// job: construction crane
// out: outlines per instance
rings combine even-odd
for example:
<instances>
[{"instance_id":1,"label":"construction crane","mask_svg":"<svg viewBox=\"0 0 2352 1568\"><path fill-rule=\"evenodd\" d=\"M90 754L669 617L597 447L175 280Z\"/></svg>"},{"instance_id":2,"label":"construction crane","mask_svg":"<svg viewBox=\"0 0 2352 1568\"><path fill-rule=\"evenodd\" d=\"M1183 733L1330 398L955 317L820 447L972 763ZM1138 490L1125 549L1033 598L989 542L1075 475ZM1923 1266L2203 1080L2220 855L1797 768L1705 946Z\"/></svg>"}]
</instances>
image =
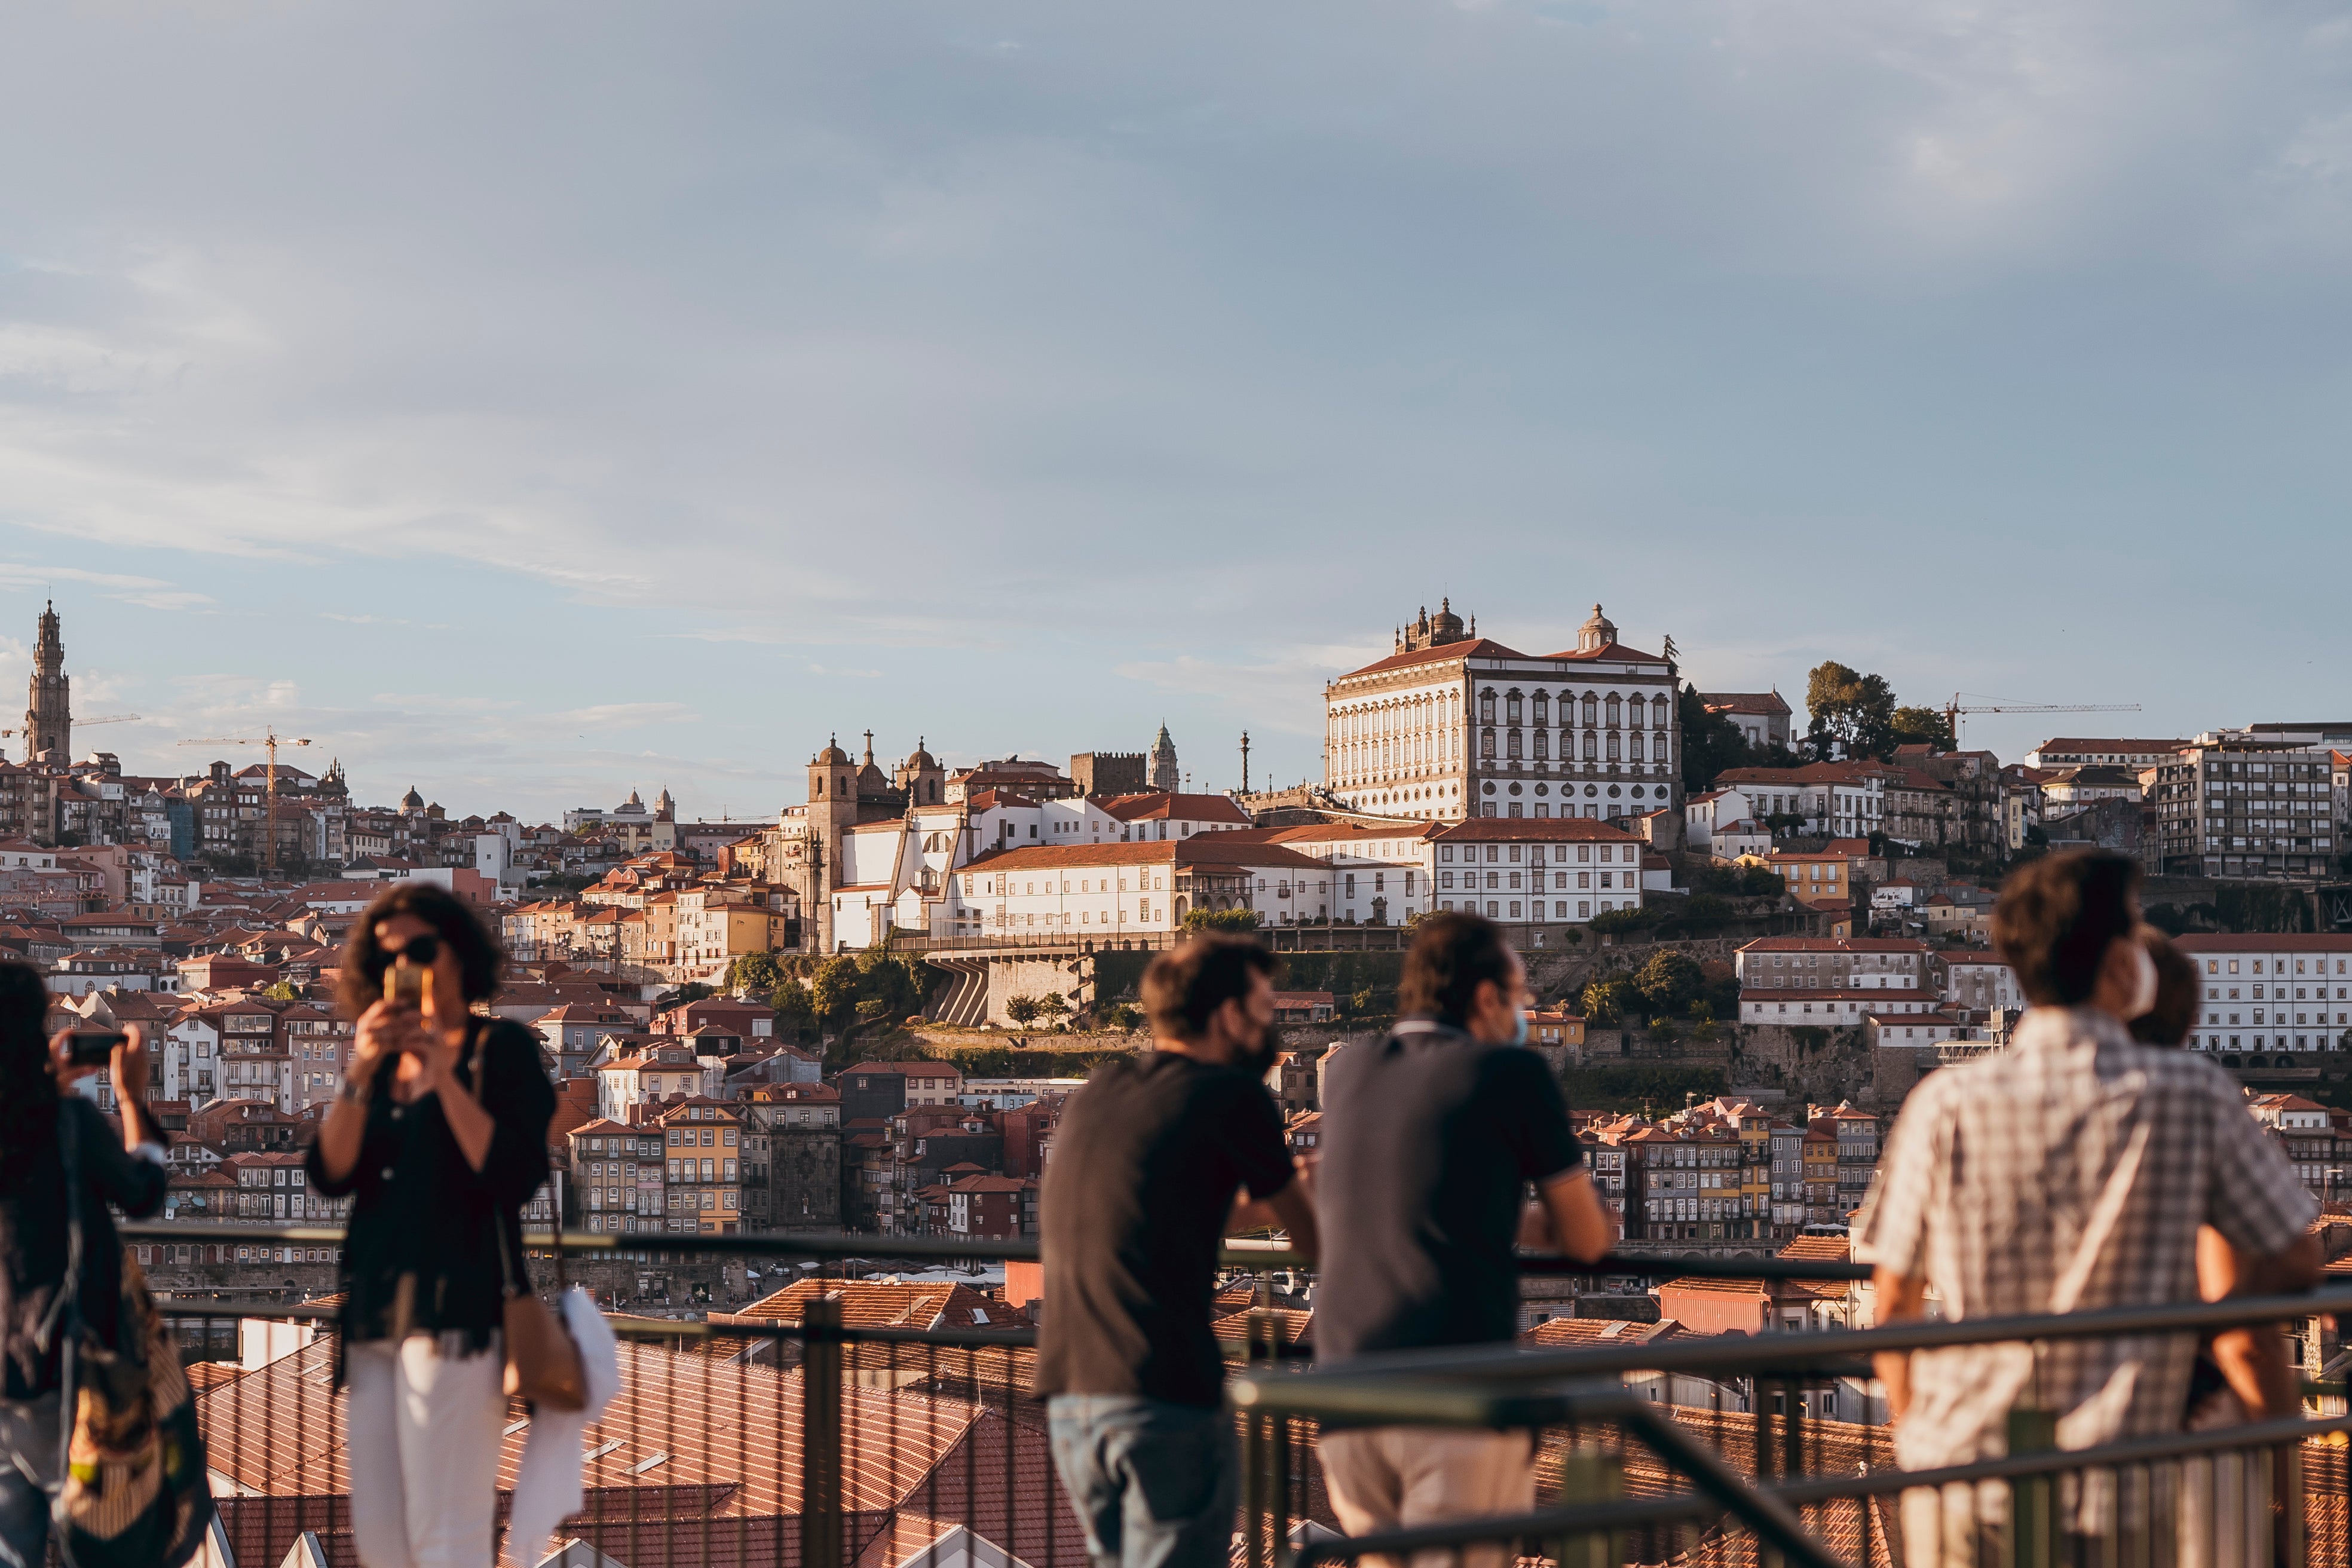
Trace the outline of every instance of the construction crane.
<instances>
[{"instance_id":1,"label":"construction crane","mask_svg":"<svg viewBox=\"0 0 2352 1568\"><path fill-rule=\"evenodd\" d=\"M1959 720L1963 715L1994 713L2123 712L2142 710L2139 704L2032 704L2011 703L1969 706L1961 703L1962 693L1956 693L1943 710L1957 748L1959 737Z\"/></svg>"},{"instance_id":2,"label":"construction crane","mask_svg":"<svg viewBox=\"0 0 2352 1568\"><path fill-rule=\"evenodd\" d=\"M278 793L277 783L277 755L278 745L307 746L313 742L308 738L280 738L271 726L261 738L205 738L183 740L181 745L232 745L260 744L266 748L266 831L263 863L265 876L275 871L278 838L276 834Z\"/></svg>"},{"instance_id":3,"label":"construction crane","mask_svg":"<svg viewBox=\"0 0 2352 1568\"><path fill-rule=\"evenodd\" d=\"M142 716L135 714L121 714L73 721L73 727L79 728L128 721L139 721ZM0 728L0 737L13 737L20 731L14 728Z\"/></svg>"}]
</instances>

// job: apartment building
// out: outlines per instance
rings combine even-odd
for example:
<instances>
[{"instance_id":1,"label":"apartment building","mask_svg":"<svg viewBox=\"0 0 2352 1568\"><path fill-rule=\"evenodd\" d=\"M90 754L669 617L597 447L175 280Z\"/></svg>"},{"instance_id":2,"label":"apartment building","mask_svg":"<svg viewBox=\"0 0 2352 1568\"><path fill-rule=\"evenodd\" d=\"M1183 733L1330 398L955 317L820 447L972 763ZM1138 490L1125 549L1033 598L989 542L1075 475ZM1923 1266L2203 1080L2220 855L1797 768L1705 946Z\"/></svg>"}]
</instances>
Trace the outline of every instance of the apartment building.
<instances>
[{"instance_id":1,"label":"apartment building","mask_svg":"<svg viewBox=\"0 0 2352 1568\"><path fill-rule=\"evenodd\" d=\"M2352 738L2352 726L2256 725L2244 730L2204 733L2155 767L2154 799L2158 841L2154 856L2158 870L2167 874L2213 878L2320 880L2340 875L2345 844L2334 798L2334 750Z\"/></svg>"},{"instance_id":2,"label":"apartment building","mask_svg":"<svg viewBox=\"0 0 2352 1568\"><path fill-rule=\"evenodd\" d=\"M2279 1066L2292 1066L2315 1053L2352 1048L2352 933L2207 933L2190 932L2175 939L2179 949L2198 966L2204 989L2202 1007L2190 1039L2191 1047L2217 1054L2225 1067L2260 1066L2274 1053Z\"/></svg>"}]
</instances>

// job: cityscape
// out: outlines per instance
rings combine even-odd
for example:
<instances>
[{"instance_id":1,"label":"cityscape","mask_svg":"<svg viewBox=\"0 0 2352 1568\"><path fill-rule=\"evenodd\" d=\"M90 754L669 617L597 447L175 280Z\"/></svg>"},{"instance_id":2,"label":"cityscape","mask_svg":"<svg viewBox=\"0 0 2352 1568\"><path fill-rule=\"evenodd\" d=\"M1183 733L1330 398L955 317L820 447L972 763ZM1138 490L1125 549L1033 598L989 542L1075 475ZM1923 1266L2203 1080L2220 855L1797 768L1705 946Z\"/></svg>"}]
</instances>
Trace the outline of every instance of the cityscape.
<instances>
[{"instance_id":1,"label":"cityscape","mask_svg":"<svg viewBox=\"0 0 2352 1568\"><path fill-rule=\"evenodd\" d=\"M2352 24L2327 7L1858 6L1493 0L1359 7L30 7L0 60L0 1565L180 1568L2352 1568L2352 718L2340 598Z\"/></svg>"}]
</instances>

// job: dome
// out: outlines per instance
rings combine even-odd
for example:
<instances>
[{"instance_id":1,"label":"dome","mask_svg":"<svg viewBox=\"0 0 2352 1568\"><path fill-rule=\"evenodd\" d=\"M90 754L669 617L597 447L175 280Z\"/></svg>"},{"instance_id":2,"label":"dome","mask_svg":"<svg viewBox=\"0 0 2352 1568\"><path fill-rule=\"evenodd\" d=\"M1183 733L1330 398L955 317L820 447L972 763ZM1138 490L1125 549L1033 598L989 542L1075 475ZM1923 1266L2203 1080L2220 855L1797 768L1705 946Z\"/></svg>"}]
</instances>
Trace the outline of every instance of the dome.
<instances>
[{"instance_id":1,"label":"dome","mask_svg":"<svg viewBox=\"0 0 2352 1568\"><path fill-rule=\"evenodd\" d=\"M420 793L412 785L404 796L401 803L404 809L420 809L426 804Z\"/></svg>"},{"instance_id":2,"label":"dome","mask_svg":"<svg viewBox=\"0 0 2352 1568\"><path fill-rule=\"evenodd\" d=\"M905 766L908 771L932 771L937 769L939 764L927 750L922 737L919 737L918 748L906 759Z\"/></svg>"},{"instance_id":3,"label":"dome","mask_svg":"<svg viewBox=\"0 0 2352 1568\"><path fill-rule=\"evenodd\" d=\"M829 739L828 746L815 758L814 765L828 765L847 764L851 758L837 746L837 735Z\"/></svg>"},{"instance_id":4,"label":"dome","mask_svg":"<svg viewBox=\"0 0 2352 1568\"><path fill-rule=\"evenodd\" d=\"M1591 616L1580 630L1578 651L1590 652L1609 647L1617 641L1618 627L1607 619L1601 605L1595 603Z\"/></svg>"}]
</instances>

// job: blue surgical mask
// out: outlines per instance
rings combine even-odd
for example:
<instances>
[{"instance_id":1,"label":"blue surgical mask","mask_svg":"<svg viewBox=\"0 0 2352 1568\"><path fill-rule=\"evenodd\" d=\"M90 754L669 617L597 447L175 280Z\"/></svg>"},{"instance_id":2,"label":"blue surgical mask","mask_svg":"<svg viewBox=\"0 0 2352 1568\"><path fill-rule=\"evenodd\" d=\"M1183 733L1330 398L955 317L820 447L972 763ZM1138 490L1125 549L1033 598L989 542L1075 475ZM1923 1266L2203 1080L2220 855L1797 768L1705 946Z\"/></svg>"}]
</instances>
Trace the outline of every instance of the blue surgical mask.
<instances>
[{"instance_id":1,"label":"blue surgical mask","mask_svg":"<svg viewBox=\"0 0 2352 1568\"><path fill-rule=\"evenodd\" d=\"M1529 1034L1529 1026L1526 1009L1513 1009L1514 1026L1512 1035L1507 1044L1513 1047L1526 1046Z\"/></svg>"}]
</instances>

